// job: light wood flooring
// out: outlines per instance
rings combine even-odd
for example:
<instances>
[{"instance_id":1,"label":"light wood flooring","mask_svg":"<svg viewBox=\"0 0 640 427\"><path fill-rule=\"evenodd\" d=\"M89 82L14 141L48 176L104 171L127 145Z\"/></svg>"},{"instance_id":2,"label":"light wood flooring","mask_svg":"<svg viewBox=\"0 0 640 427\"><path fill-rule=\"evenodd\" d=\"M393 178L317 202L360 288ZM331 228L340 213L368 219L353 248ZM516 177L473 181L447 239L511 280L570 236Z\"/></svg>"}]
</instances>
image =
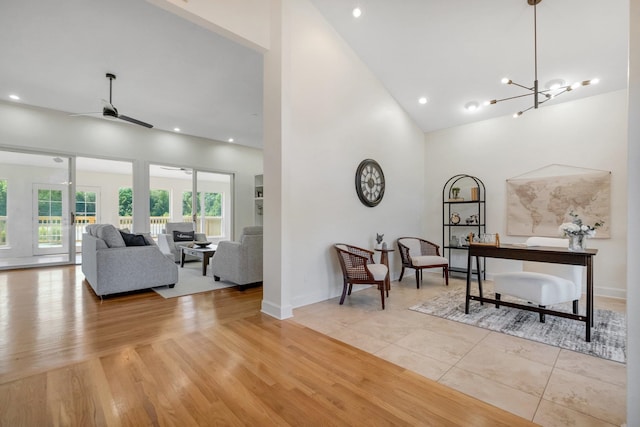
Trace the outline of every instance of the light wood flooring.
<instances>
[{"instance_id":1,"label":"light wood flooring","mask_svg":"<svg viewBox=\"0 0 640 427\"><path fill-rule=\"evenodd\" d=\"M526 426L532 423L335 339L308 328L292 320L280 321L259 313L263 289L255 288L240 291L233 288L166 300L152 291L99 300L84 281L79 266L0 271L0 426L140 426L145 425L172 426L245 425L257 426L404 425L457 426Z\"/></svg>"}]
</instances>

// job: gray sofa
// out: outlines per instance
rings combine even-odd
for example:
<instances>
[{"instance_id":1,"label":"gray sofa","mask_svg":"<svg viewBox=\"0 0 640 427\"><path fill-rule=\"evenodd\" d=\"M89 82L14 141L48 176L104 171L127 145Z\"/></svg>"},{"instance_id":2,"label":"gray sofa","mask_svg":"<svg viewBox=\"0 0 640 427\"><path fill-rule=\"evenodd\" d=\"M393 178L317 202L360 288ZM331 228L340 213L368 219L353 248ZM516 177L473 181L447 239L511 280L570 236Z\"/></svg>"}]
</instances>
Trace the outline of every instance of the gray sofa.
<instances>
[{"instance_id":1,"label":"gray sofa","mask_svg":"<svg viewBox=\"0 0 640 427\"><path fill-rule=\"evenodd\" d=\"M241 236L239 242L223 241L219 242L215 253L211 261L211 266L215 281L221 280L220 279L242 285L255 284L263 281L263 230L262 226L250 226L244 228Z\"/></svg>"},{"instance_id":2,"label":"gray sofa","mask_svg":"<svg viewBox=\"0 0 640 427\"><path fill-rule=\"evenodd\" d=\"M82 241L82 271L87 281L93 289L96 295L100 296L168 285L175 285L178 280L178 267L172 260L163 254L149 236L145 235L142 243L138 239L137 244L145 244L144 246L127 246L119 230L109 224L92 224L87 226Z\"/></svg>"}]
</instances>

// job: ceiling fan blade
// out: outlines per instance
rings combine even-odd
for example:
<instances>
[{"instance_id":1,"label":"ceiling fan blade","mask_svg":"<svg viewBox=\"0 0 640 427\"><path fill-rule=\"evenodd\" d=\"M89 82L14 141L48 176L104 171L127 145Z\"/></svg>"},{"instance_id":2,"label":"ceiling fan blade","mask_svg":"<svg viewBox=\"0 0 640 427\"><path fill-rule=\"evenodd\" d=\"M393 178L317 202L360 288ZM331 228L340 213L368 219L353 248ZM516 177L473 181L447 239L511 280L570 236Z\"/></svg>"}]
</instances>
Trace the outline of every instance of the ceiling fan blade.
<instances>
[{"instance_id":1,"label":"ceiling fan blade","mask_svg":"<svg viewBox=\"0 0 640 427\"><path fill-rule=\"evenodd\" d=\"M125 121L149 128L153 128L153 125L149 124L133 118L123 115L118 115L117 118L118 118Z\"/></svg>"},{"instance_id":2,"label":"ceiling fan blade","mask_svg":"<svg viewBox=\"0 0 640 427\"><path fill-rule=\"evenodd\" d=\"M104 113L101 111L98 112L91 112L79 113L69 114L70 117L83 116L94 116L99 115Z\"/></svg>"}]
</instances>

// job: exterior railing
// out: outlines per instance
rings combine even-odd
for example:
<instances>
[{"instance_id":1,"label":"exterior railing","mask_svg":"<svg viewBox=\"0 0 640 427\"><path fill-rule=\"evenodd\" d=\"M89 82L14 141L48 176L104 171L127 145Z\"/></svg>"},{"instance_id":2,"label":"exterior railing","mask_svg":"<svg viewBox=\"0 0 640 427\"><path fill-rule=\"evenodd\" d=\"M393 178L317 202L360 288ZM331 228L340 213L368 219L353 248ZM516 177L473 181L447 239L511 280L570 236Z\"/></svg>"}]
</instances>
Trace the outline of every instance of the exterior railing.
<instances>
[{"instance_id":1,"label":"exterior railing","mask_svg":"<svg viewBox=\"0 0 640 427\"><path fill-rule=\"evenodd\" d=\"M38 240L40 244L60 245L62 242L62 217L39 216ZM209 216L204 218L203 232L208 236L221 236L223 228L223 217L217 217ZM82 235L85 231L85 226L96 222L96 216L75 216L76 223L74 227L76 244L79 244L82 240ZM157 237L165 228L167 222L170 222L168 217L150 217L150 229L152 237ZM7 216L0 216L0 246L4 246L7 244L6 237ZM132 217L120 217L118 227L132 229L133 222ZM183 222L191 222L191 217L186 215Z\"/></svg>"}]
</instances>

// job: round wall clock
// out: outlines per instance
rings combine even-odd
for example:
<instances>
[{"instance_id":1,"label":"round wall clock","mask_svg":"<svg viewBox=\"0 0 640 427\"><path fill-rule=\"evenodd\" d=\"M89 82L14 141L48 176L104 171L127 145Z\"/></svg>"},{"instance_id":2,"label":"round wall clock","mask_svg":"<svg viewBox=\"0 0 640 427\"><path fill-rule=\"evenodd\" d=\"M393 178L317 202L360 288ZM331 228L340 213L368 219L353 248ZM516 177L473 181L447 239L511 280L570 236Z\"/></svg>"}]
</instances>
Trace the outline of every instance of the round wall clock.
<instances>
[{"instance_id":1,"label":"round wall clock","mask_svg":"<svg viewBox=\"0 0 640 427\"><path fill-rule=\"evenodd\" d=\"M357 195L362 203L369 207L373 207L379 204L383 197L385 189L385 180L383 172L380 166L375 160L369 159L365 159L360 164L357 169L355 176L355 183Z\"/></svg>"}]
</instances>

